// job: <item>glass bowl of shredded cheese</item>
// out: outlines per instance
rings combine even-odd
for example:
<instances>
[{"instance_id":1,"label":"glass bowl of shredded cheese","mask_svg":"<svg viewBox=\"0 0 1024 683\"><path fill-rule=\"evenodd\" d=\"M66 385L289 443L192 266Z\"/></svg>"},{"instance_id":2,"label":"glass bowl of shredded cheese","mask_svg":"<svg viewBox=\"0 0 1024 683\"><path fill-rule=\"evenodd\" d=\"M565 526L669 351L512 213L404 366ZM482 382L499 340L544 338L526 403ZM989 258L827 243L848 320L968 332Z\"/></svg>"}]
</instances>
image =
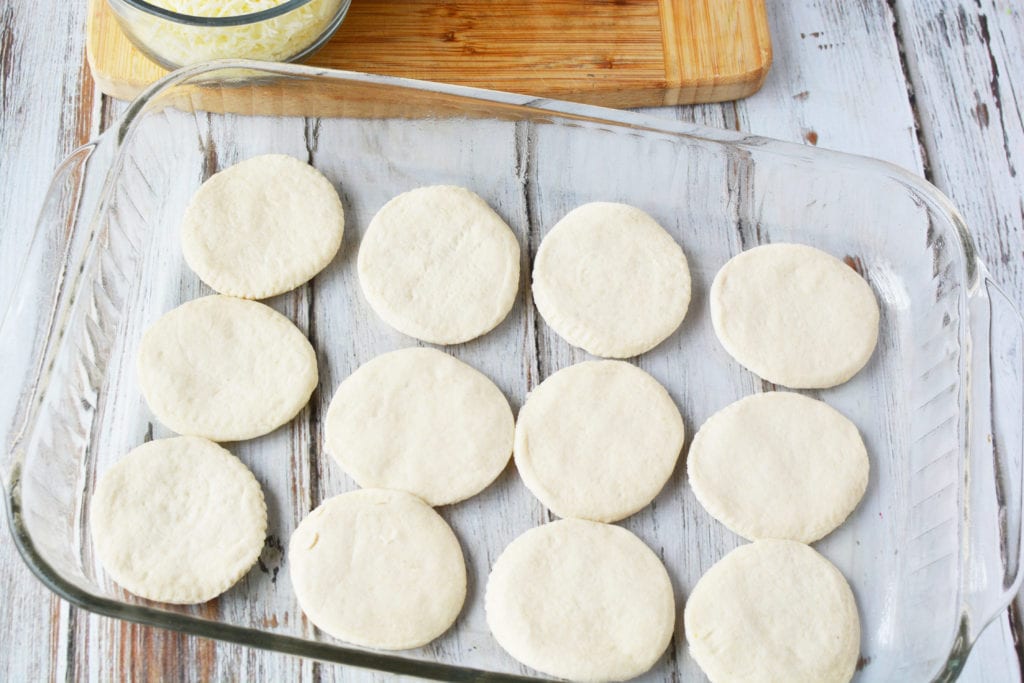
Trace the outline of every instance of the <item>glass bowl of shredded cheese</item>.
<instances>
[{"instance_id":1,"label":"glass bowl of shredded cheese","mask_svg":"<svg viewBox=\"0 0 1024 683\"><path fill-rule=\"evenodd\" d=\"M352 0L108 0L124 32L149 58L169 69L216 59L239 58L281 62L299 60L311 54L327 41L341 23Z\"/></svg>"}]
</instances>

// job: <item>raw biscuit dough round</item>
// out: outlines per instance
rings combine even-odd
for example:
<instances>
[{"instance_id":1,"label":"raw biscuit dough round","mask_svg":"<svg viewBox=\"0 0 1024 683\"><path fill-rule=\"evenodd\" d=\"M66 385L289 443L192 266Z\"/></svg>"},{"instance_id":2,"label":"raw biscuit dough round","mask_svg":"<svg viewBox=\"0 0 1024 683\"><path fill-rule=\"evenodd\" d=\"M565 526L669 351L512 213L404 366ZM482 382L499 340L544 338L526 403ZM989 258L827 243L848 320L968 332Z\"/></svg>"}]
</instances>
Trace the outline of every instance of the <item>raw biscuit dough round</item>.
<instances>
[{"instance_id":1,"label":"raw biscuit dough round","mask_svg":"<svg viewBox=\"0 0 1024 683\"><path fill-rule=\"evenodd\" d=\"M205 602L223 593L240 579L256 561L264 545L267 526L267 512L261 487L248 468L228 451L214 443L200 437L178 437L151 441L136 448L101 476L89 505L91 533L98 559L117 584L140 597L168 603L192 604Z\"/></svg>"},{"instance_id":2,"label":"raw biscuit dough round","mask_svg":"<svg viewBox=\"0 0 1024 683\"><path fill-rule=\"evenodd\" d=\"M852 678L859 655L860 625L854 595L843 575L827 560L807 545L787 540L763 540L738 547L709 569L696 584L685 605L684 622L690 653L710 679L716 683L745 682L844 683Z\"/></svg>"},{"instance_id":3,"label":"raw biscuit dough round","mask_svg":"<svg viewBox=\"0 0 1024 683\"><path fill-rule=\"evenodd\" d=\"M315 625L335 638L366 647L390 650L410 649L427 644L445 632L459 615L466 595L466 568L459 542L446 522L423 501L405 492L376 489L362 489L336 496L323 503L301 522L289 541L288 558L292 583L303 611Z\"/></svg>"},{"instance_id":4,"label":"raw biscuit dough round","mask_svg":"<svg viewBox=\"0 0 1024 683\"><path fill-rule=\"evenodd\" d=\"M765 380L792 388L827 388L845 382L867 364L877 343L880 313L877 301L869 285L855 270L831 255L809 246L797 244L771 244L750 249L732 258L720 269L713 282L710 298L712 321L716 334L728 353L742 365Z\"/></svg>"},{"instance_id":5,"label":"raw biscuit dough round","mask_svg":"<svg viewBox=\"0 0 1024 683\"><path fill-rule=\"evenodd\" d=\"M625 518L647 505L660 492L675 467L684 439L684 424L676 405L662 385L641 369L622 361L588 361L565 368L548 377L530 393L518 416L513 455L521 477L537 498L559 516L611 522Z\"/></svg>"},{"instance_id":6,"label":"raw biscuit dough round","mask_svg":"<svg viewBox=\"0 0 1024 683\"><path fill-rule=\"evenodd\" d=\"M750 540L773 538L811 543L827 535L845 520L863 497L868 482L869 462L865 445L854 423L823 402L790 392L769 392L746 397L718 411L705 422L694 437L687 459L687 471L693 491L705 509L732 531Z\"/></svg>"},{"instance_id":7,"label":"raw biscuit dough round","mask_svg":"<svg viewBox=\"0 0 1024 683\"><path fill-rule=\"evenodd\" d=\"M548 324L566 341L597 356L613 358L632 357L653 348L674 332L684 319L690 300L691 282L687 261L682 249L656 221L640 209L618 203L596 202L577 207L557 223L543 240L537 254L533 272L533 295L538 310Z\"/></svg>"},{"instance_id":8,"label":"raw biscuit dough round","mask_svg":"<svg viewBox=\"0 0 1024 683\"><path fill-rule=\"evenodd\" d=\"M360 486L403 490L418 496L431 505L445 505L463 500L488 487L507 465L512 451L514 420L511 409L500 389L479 371L443 352L428 348L408 348L380 355L361 366L341 383L331 402L324 425L327 451Z\"/></svg>"},{"instance_id":9,"label":"raw biscuit dough round","mask_svg":"<svg viewBox=\"0 0 1024 683\"><path fill-rule=\"evenodd\" d=\"M515 236L507 224L475 193L457 186L432 186L415 189L397 196L384 205L372 219L360 246L357 264L361 288L374 311L389 325L407 335L434 344L457 344L481 336L495 327L506 317L513 304L518 290L520 250Z\"/></svg>"},{"instance_id":10,"label":"raw biscuit dough round","mask_svg":"<svg viewBox=\"0 0 1024 683\"><path fill-rule=\"evenodd\" d=\"M287 155L267 154L245 160L211 176L196 192L186 210L181 229L182 248L186 261L203 282L222 294L254 299L262 299L286 292L308 281L330 263L341 245L344 226L344 211L337 193L331 182L312 166Z\"/></svg>"},{"instance_id":11,"label":"raw biscuit dough round","mask_svg":"<svg viewBox=\"0 0 1024 683\"><path fill-rule=\"evenodd\" d=\"M638 538L621 527L569 518L532 529L515 539L496 560L487 583L485 605L487 622L498 643L517 660L545 674L577 681L613 681L630 679L650 669L666 651L675 626L675 601L668 573L658 557Z\"/></svg>"},{"instance_id":12,"label":"raw biscuit dough round","mask_svg":"<svg viewBox=\"0 0 1024 683\"><path fill-rule=\"evenodd\" d=\"M187 302L164 315L145 332L139 347L137 366L140 387L149 406L161 423L178 433L205 437L214 441L233 441L253 438L270 432L292 419L307 402L318 381L316 355L308 340L287 318L262 303L220 295L213 295Z\"/></svg>"}]
</instances>

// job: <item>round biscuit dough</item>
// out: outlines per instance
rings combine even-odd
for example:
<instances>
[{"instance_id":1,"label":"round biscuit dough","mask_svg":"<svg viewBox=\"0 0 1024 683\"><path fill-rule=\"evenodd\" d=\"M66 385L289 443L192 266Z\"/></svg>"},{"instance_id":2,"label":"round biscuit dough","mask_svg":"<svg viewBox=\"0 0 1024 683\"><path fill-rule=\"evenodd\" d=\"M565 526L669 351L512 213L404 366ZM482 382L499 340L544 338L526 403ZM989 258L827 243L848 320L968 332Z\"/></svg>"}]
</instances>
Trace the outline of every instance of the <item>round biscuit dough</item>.
<instances>
[{"instance_id":1,"label":"round biscuit dough","mask_svg":"<svg viewBox=\"0 0 1024 683\"><path fill-rule=\"evenodd\" d=\"M97 556L114 581L133 594L155 601L182 604L203 603L221 594L245 575L259 557L266 536L267 512L261 487L246 465L216 443L197 437L177 437L152 441L137 447L101 476L89 505L91 533Z\"/></svg>"},{"instance_id":2,"label":"round biscuit dough","mask_svg":"<svg viewBox=\"0 0 1024 683\"><path fill-rule=\"evenodd\" d=\"M500 645L517 660L545 674L577 681L616 681L630 679L649 670L663 654L669 643L675 626L675 603L669 575L658 557L638 538L621 527L569 518L532 529L515 539L496 560L487 583L485 602L487 623Z\"/></svg>"},{"instance_id":3,"label":"round biscuit dough","mask_svg":"<svg viewBox=\"0 0 1024 683\"><path fill-rule=\"evenodd\" d=\"M397 196L384 205L372 219L360 246L357 264L361 288L374 311L389 325L407 335L433 344L457 344L481 336L495 327L506 317L514 302L518 289L520 252L517 240L510 228L479 196L464 188L453 186L431 186L416 189Z\"/></svg>"},{"instance_id":4,"label":"round biscuit dough","mask_svg":"<svg viewBox=\"0 0 1024 683\"><path fill-rule=\"evenodd\" d=\"M757 247L732 257L720 270L713 281L710 298L712 321L716 334L728 353L742 365L765 380L792 388L828 388L845 382L866 365L877 343L880 313L877 301L869 285L855 270L833 256L812 247L796 244L772 244Z\"/></svg>"},{"instance_id":5,"label":"round biscuit dough","mask_svg":"<svg viewBox=\"0 0 1024 683\"><path fill-rule=\"evenodd\" d=\"M508 463L512 450L514 419L511 409L501 390L482 373L443 352L428 348L408 348L380 355L360 367L341 383L331 402L324 427L327 450L341 466L361 487L399 489L418 496L431 505L444 505L470 498L494 481Z\"/></svg>"},{"instance_id":6,"label":"round biscuit dough","mask_svg":"<svg viewBox=\"0 0 1024 683\"><path fill-rule=\"evenodd\" d=\"M316 355L308 340L292 322L263 303L219 295L212 295L187 302L164 315L144 333L138 352L137 367L140 387L149 406L159 421L179 434L202 436L215 441L233 441L253 438L270 432L292 419L307 402L318 381Z\"/></svg>"},{"instance_id":7,"label":"round biscuit dough","mask_svg":"<svg viewBox=\"0 0 1024 683\"><path fill-rule=\"evenodd\" d=\"M811 543L830 533L850 515L863 496L868 483L869 463L865 445L854 423L825 403L791 392L769 392L746 397L718 411L703 424L693 439L687 459L688 476L695 495L709 513L734 532L750 540L773 538Z\"/></svg>"},{"instance_id":8,"label":"round biscuit dough","mask_svg":"<svg viewBox=\"0 0 1024 683\"><path fill-rule=\"evenodd\" d=\"M409 649L425 645L445 632L454 622L462 608L466 592L466 568L459 542L446 522L423 501L405 492L376 489L362 489L332 497L309 514L292 534L288 551L291 581L302 610L315 625L335 638L366 647L390 650Z\"/></svg>"},{"instance_id":9,"label":"round biscuit dough","mask_svg":"<svg viewBox=\"0 0 1024 683\"><path fill-rule=\"evenodd\" d=\"M691 655L713 683L769 683L777 681L796 683L844 683L852 678L859 655L860 623L854 596L843 575L827 560L807 545L787 540L763 540L738 547L709 569L697 583L685 604L684 625Z\"/></svg>"},{"instance_id":10,"label":"round biscuit dough","mask_svg":"<svg viewBox=\"0 0 1024 683\"><path fill-rule=\"evenodd\" d=\"M684 319L690 301L691 283L686 257L677 243L654 219L638 208L618 203L596 202L577 207L557 223L543 240L537 254L533 272L533 295L538 310L548 324L566 341L597 356L613 358L628 358L650 350L672 334Z\"/></svg>"},{"instance_id":11,"label":"round biscuit dough","mask_svg":"<svg viewBox=\"0 0 1024 683\"><path fill-rule=\"evenodd\" d=\"M514 459L521 478L538 499L559 516L611 522L625 518L648 505L661 490L674 469L684 440L684 424L675 403L661 384L639 368L622 361L588 361L565 368L547 378L531 392L519 413L515 434Z\"/></svg>"},{"instance_id":12,"label":"round biscuit dough","mask_svg":"<svg viewBox=\"0 0 1024 683\"><path fill-rule=\"evenodd\" d=\"M344 211L337 193L331 182L312 166L287 155L269 154L250 158L213 175L202 184L187 207L181 229L182 249L187 263L203 282L220 293L251 299L263 299L291 290L311 279L331 262L341 245L344 226Z\"/></svg>"}]
</instances>

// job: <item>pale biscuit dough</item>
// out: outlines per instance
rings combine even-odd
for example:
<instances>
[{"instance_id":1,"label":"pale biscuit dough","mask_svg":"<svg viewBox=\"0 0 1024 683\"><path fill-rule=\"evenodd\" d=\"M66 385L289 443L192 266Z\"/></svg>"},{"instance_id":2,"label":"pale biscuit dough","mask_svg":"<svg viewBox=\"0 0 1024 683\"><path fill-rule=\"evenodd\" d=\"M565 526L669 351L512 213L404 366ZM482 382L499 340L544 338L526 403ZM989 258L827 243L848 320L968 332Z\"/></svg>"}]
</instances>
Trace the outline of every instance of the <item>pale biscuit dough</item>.
<instances>
[{"instance_id":1,"label":"pale biscuit dough","mask_svg":"<svg viewBox=\"0 0 1024 683\"><path fill-rule=\"evenodd\" d=\"M771 392L746 397L720 410L705 422L692 441L687 459L687 471L694 494L708 512L735 533L752 540L769 538L794 540L806 543L818 540L840 525L854 510L864 494L868 482L869 462L863 439L852 422L827 404L795 393Z\"/></svg>"},{"instance_id":2,"label":"pale biscuit dough","mask_svg":"<svg viewBox=\"0 0 1024 683\"><path fill-rule=\"evenodd\" d=\"M772 244L754 248L732 258L719 270L712 285L710 303L713 325L718 338L729 354L745 367L765 380L793 388L826 388L846 382L868 362L877 343L880 313L876 297L865 280L840 260L818 249L798 244Z\"/></svg>"},{"instance_id":3,"label":"pale biscuit dough","mask_svg":"<svg viewBox=\"0 0 1024 683\"><path fill-rule=\"evenodd\" d=\"M686 258L681 248L655 220L641 210L624 204L597 202L577 207L556 224L543 240L537 254L533 272L533 296L538 310L548 324L569 343L598 356L614 358L632 357L653 348L674 332L684 319L689 304L691 282Z\"/></svg>"},{"instance_id":4,"label":"pale biscuit dough","mask_svg":"<svg viewBox=\"0 0 1024 683\"><path fill-rule=\"evenodd\" d=\"M433 186L419 188L397 196L382 207L371 221L360 246L357 264L361 288L372 308L386 323L404 334L435 344L457 344L481 336L499 324L511 310L518 288L520 252L515 236L509 227L479 196L464 188L452 186Z\"/></svg>"},{"instance_id":5,"label":"pale biscuit dough","mask_svg":"<svg viewBox=\"0 0 1024 683\"><path fill-rule=\"evenodd\" d=\"M647 373L623 361L588 361L560 370L546 379L530 393L518 416L514 448L514 461L527 487L557 515L606 522L618 521L642 509L658 494L673 471L683 443L685 429L679 411L666 390Z\"/></svg>"},{"instance_id":6,"label":"pale biscuit dough","mask_svg":"<svg viewBox=\"0 0 1024 683\"><path fill-rule=\"evenodd\" d=\"M527 531L509 545L494 564L487 585L485 603L487 622L498 643L515 659L545 674L577 681L617 681L633 678L650 669L664 653L674 631L675 609L673 591L667 571L655 554L638 538L621 527L579 520L561 520Z\"/></svg>"},{"instance_id":7,"label":"pale biscuit dough","mask_svg":"<svg viewBox=\"0 0 1024 683\"><path fill-rule=\"evenodd\" d=\"M135 448L101 477L90 502L90 530L98 559L116 583L137 596L168 603L189 604L206 602L232 587L255 563L263 547L267 528L267 513L261 486L243 463L219 445L198 437L178 437L153 441Z\"/></svg>"},{"instance_id":8,"label":"pale biscuit dough","mask_svg":"<svg viewBox=\"0 0 1024 683\"><path fill-rule=\"evenodd\" d=\"M139 348L137 366L141 390L154 415L166 426L178 433L205 437L215 441L236 441L266 434L292 419L307 402L318 381L316 355L308 340L288 319L261 303L214 294L185 303L164 315L145 332Z\"/></svg>"},{"instance_id":9,"label":"pale biscuit dough","mask_svg":"<svg viewBox=\"0 0 1024 683\"><path fill-rule=\"evenodd\" d=\"M308 281L330 263L341 245L344 226L343 206L331 182L310 165L286 155L270 154L250 158L211 176L197 191L186 210L181 230L182 248L186 261L201 280L220 293L252 299L262 299L288 291Z\"/></svg>"},{"instance_id":10,"label":"pale biscuit dough","mask_svg":"<svg viewBox=\"0 0 1024 683\"><path fill-rule=\"evenodd\" d=\"M465 499L487 487L507 465L512 449L514 422L512 411L502 392L482 373L443 352L427 348L408 348L380 355L360 367L341 383L331 402L325 422L325 439L328 452L360 486L398 489L413 493L432 505L445 505Z\"/></svg>"},{"instance_id":11,"label":"pale biscuit dough","mask_svg":"<svg viewBox=\"0 0 1024 683\"><path fill-rule=\"evenodd\" d=\"M735 549L706 572L687 599L683 617L690 653L713 683L773 683L781 680L793 683L841 683L851 680L858 659L860 643L860 624L854 597L844 577L831 563L808 546L788 540L762 540Z\"/></svg>"},{"instance_id":12,"label":"pale biscuit dough","mask_svg":"<svg viewBox=\"0 0 1024 683\"><path fill-rule=\"evenodd\" d=\"M405 492L366 488L329 498L302 521L290 539L288 553L291 580L302 610L317 627L338 639L366 647L390 650L415 648L433 641L451 626L462 608L466 591L465 561L458 541L447 523L423 501Z\"/></svg>"}]
</instances>

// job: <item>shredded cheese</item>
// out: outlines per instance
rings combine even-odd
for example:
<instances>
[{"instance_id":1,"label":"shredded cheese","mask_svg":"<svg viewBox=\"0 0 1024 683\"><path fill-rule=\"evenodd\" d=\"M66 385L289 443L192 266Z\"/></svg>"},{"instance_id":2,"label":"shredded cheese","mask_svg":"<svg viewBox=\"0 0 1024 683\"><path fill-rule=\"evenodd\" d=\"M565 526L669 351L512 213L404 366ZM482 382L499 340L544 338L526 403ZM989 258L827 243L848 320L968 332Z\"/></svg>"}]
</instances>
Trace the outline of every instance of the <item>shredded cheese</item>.
<instances>
[{"instance_id":1,"label":"shredded cheese","mask_svg":"<svg viewBox=\"0 0 1024 683\"><path fill-rule=\"evenodd\" d=\"M178 67L219 58L245 58L272 61L285 61L311 45L330 24L342 0L313 0L301 7L275 18L252 24L234 27L211 27L185 26L152 15L142 14L131 22L137 39L163 60ZM183 14L206 17L223 17L243 15L269 9L281 4L286 0L149 0L152 4Z\"/></svg>"}]
</instances>

